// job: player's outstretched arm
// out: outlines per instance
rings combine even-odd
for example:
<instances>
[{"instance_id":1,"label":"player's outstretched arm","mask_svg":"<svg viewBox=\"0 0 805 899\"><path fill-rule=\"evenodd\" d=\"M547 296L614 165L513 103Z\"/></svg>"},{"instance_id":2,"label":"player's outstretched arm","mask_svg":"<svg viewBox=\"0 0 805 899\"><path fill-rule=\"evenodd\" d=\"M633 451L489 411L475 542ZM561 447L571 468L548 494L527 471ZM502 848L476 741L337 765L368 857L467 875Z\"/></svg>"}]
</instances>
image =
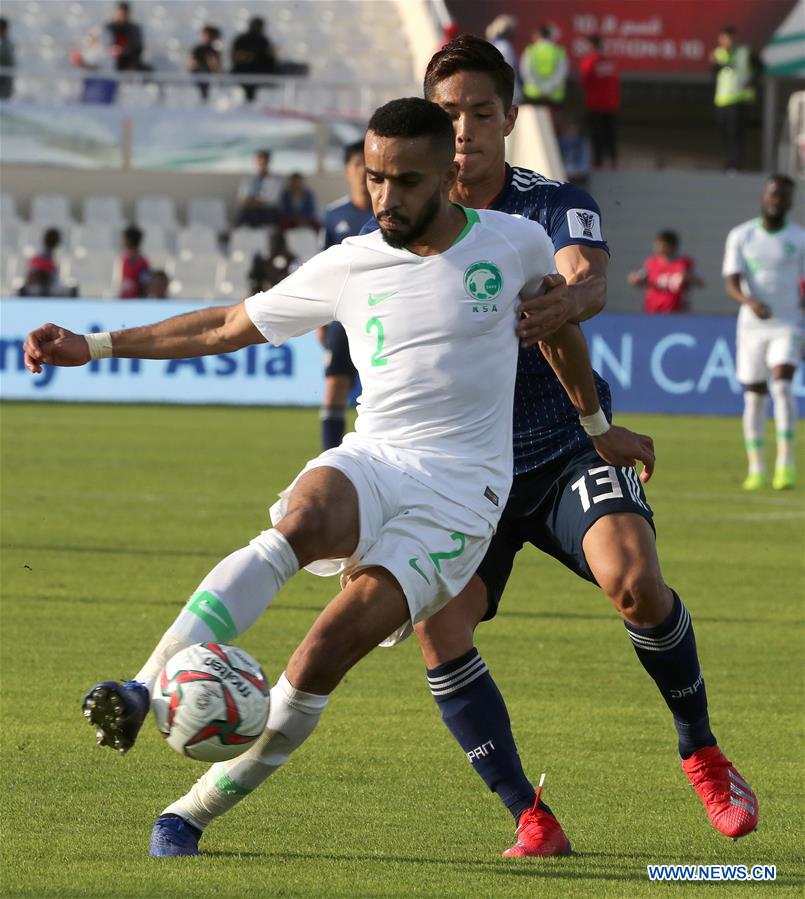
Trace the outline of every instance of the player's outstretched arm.
<instances>
[{"instance_id":1,"label":"player's outstretched arm","mask_svg":"<svg viewBox=\"0 0 805 899\"><path fill-rule=\"evenodd\" d=\"M156 359L186 358L235 351L249 345L267 342L265 338L251 321L244 304L240 303L230 307L211 307L168 319L151 325L121 330L108 334L81 335L49 322L29 334L24 345L25 368L34 373L41 372L43 364L62 366L80 366L96 358L110 357Z\"/></svg>"},{"instance_id":2,"label":"player's outstretched arm","mask_svg":"<svg viewBox=\"0 0 805 899\"><path fill-rule=\"evenodd\" d=\"M599 455L611 465L632 466L639 461L645 466L639 476L644 483L649 480L653 472L655 460L653 441L649 436L637 434L625 428L609 425L601 411L585 338L577 324L566 324L547 340L540 342L540 348L572 402Z\"/></svg>"}]
</instances>

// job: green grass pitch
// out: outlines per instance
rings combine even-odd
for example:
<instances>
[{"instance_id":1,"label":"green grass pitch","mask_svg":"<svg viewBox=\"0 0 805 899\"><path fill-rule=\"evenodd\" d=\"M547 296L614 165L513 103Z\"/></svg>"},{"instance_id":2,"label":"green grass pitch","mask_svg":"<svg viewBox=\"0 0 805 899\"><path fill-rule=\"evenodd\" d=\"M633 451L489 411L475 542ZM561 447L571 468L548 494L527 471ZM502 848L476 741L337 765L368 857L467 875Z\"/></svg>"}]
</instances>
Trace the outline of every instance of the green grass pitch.
<instances>
[{"instance_id":1,"label":"green grass pitch","mask_svg":"<svg viewBox=\"0 0 805 899\"><path fill-rule=\"evenodd\" d=\"M547 798L574 842L575 856L548 860L502 860L498 854L512 842L513 824L445 731L429 694L416 644L375 651L338 689L317 731L286 768L205 835L200 859L152 860L146 852L154 816L201 773L202 767L169 751L149 721L134 751L124 758L94 748L94 735L79 713L82 694L95 680L132 675L208 568L265 526L267 505L318 447L318 421L312 410L78 406L12 404L2 407L3 454L2 767L2 895L109 897L409 897L613 897L699 894L699 884L649 884L646 863L776 864L777 883L709 886L729 896L801 896L805 874L803 827L803 492L742 494L743 458L739 421L731 419L621 416L620 421L654 435L660 462L650 489L665 577L682 595L694 617L714 730L728 755L757 790L761 813L759 831L736 843L717 835L679 768L670 716L638 662L614 612L596 590L532 549L522 553L498 618L479 629L478 644L507 699L526 768L534 779L547 770ZM266 615L241 641L273 678L337 585L302 573L286 588Z\"/></svg>"}]
</instances>

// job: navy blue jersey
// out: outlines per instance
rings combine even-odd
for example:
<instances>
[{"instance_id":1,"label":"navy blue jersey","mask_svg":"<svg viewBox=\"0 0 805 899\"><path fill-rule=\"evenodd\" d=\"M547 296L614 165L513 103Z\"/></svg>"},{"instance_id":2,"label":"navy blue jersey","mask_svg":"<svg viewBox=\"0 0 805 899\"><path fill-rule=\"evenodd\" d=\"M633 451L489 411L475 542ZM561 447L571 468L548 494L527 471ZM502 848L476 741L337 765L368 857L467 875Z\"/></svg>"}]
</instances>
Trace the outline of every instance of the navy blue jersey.
<instances>
[{"instance_id":1,"label":"navy blue jersey","mask_svg":"<svg viewBox=\"0 0 805 899\"><path fill-rule=\"evenodd\" d=\"M362 228L372 217L371 210L362 210L353 204L349 197L344 197L327 206L322 227L323 235L323 249L339 244L347 237L358 235Z\"/></svg>"},{"instance_id":2,"label":"navy blue jersey","mask_svg":"<svg viewBox=\"0 0 805 899\"><path fill-rule=\"evenodd\" d=\"M514 403L514 463L516 475L534 470L569 453L591 447L591 442L579 424L578 414L551 368L538 348L520 349ZM531 170L507 165L504 185L500 193L489 203L488 208L522 216L538 222L544 227L553 242L555 252L569 245L585 245L610 251L601 234L601 214L597 203L587 192L572 184L548 179ZM595 379L602 410L611 419L611 398L608 383L595 372Z\"/></svg>"},{"instance_id":3,"label":"navy blue jersey","mask_svg":"<svg viewBox=\"0 0 805 899\"><path fill-rule=\"evenodd\" d=\"M538 347L519 351L514 403L513 442L515 476L533 471L568 454L591 447L591 442L579 423L578 414ZM550 180L530 170L507 165L504 186L487 208L522 216L536 221L544 227L553 242L555 253L568 245L585 245L610 251L601 234L601 216L599 206L587 192L569 183ZM611 419L611 397L608 383L594 372L602 411ZM367 233L378 228L373 217L360 232Z\"/></svg>"}]
</instances>

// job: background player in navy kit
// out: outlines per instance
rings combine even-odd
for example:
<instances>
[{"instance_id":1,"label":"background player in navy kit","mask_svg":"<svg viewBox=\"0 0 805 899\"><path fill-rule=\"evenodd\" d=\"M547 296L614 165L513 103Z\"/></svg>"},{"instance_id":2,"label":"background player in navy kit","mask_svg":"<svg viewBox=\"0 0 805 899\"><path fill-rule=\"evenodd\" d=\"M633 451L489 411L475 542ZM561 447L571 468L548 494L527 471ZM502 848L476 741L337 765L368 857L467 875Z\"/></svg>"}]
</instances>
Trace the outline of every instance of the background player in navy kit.
<instances>
[{"instance_id":1,"label":"background player in navy kit","mask_svg":"<svg viewBox=\"0 0 805 899\"><path fill-rule=\"evenodd\" d=\"M652 677L673 716L683 768L696 789L716 829L732 838L750 832L757 824L757 799L717 746L709 725L706 695L689 614L676 593L663 580L657 555L651 513L634 470L609 466L600 458L615 430L590 437L536 344L567 321L580 322L598 313L605 305L608 250L602 236L599 206L584 190L505 163L504 139L513 129L518 111L512 104L513 72L492 44L464 35L443 47L431 60L425 78L425 96L443 106L453 117L460 177L450 198L466 206L516 213L540 222L554 241L556 269L568 280L567 300L558 291L523 304L529 317L520 324L523 347L519 358L514 411L515 481L501 525L478 572L460 596L435 616L417 627L432 692L444 721L471 760L475 770L508 807L518 824L518 841L504 855L554 855L567 853L571 847L556 818L544 804L535 805L535 792L521 766L504 701L472 641L476 624L495 615L516 554L527 541L552 555L581 577L599 585L621 616L641 664ZM597 384L604 414L611 417L608 385L598 377ZM495 751L472 753L479 747L492 743Z\"/></svg>"},{"instance_id":2,"label":"background player in navy kit","mask_svg":"<svg viewBox=\"0 0 805 899\"><path fill-rule=\"evenodd\" d=\"M319 330L319 338L327 353L325 372L325 397L320 413L322 449L326 450L340 445L344 434L347 399L355 383L357 373L350 357L347 337L341 324L334 322ZM349 187L349 194L326 207L322 230L323 250L340 243L346 238L359 234L364 224L372 217L371 202L366 182L363 140L346 147L344 152L345 174Z\"/></svg>"}]
</instances>

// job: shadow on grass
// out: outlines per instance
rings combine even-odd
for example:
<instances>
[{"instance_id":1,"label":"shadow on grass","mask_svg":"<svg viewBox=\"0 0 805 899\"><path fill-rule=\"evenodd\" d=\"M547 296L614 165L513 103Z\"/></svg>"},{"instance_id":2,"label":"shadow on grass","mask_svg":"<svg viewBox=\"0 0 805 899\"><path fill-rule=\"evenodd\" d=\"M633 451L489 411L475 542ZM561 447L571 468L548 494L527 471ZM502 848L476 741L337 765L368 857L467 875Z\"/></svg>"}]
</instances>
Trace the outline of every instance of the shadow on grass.
<instances>
[{"instance_id":1,"label":"shadow on grass","mask_svg":"<svg viewBox=\"0 0 805 899\"><path fill-rule=\"evenodd\" d=\"M223 850L210 850L204 852L200 858L250 858L288 862L307 860L314 862L331 862L429 865L486 872L516 877L539 877L555 879L583 879L617 881L638 881L646 879L644 864L634 873L622 873L609 870L580 869L572 863L577 860L583 862L595 854L575 853L568 858L547 860L529 859L508 860L500 859L487 860L420 856L388 855L352 853L324 853L289 851L242 852ZM612 858L619 857L613 853ZM608 857L602 853L602 858Z\"/></svg>"}]
</instances>

